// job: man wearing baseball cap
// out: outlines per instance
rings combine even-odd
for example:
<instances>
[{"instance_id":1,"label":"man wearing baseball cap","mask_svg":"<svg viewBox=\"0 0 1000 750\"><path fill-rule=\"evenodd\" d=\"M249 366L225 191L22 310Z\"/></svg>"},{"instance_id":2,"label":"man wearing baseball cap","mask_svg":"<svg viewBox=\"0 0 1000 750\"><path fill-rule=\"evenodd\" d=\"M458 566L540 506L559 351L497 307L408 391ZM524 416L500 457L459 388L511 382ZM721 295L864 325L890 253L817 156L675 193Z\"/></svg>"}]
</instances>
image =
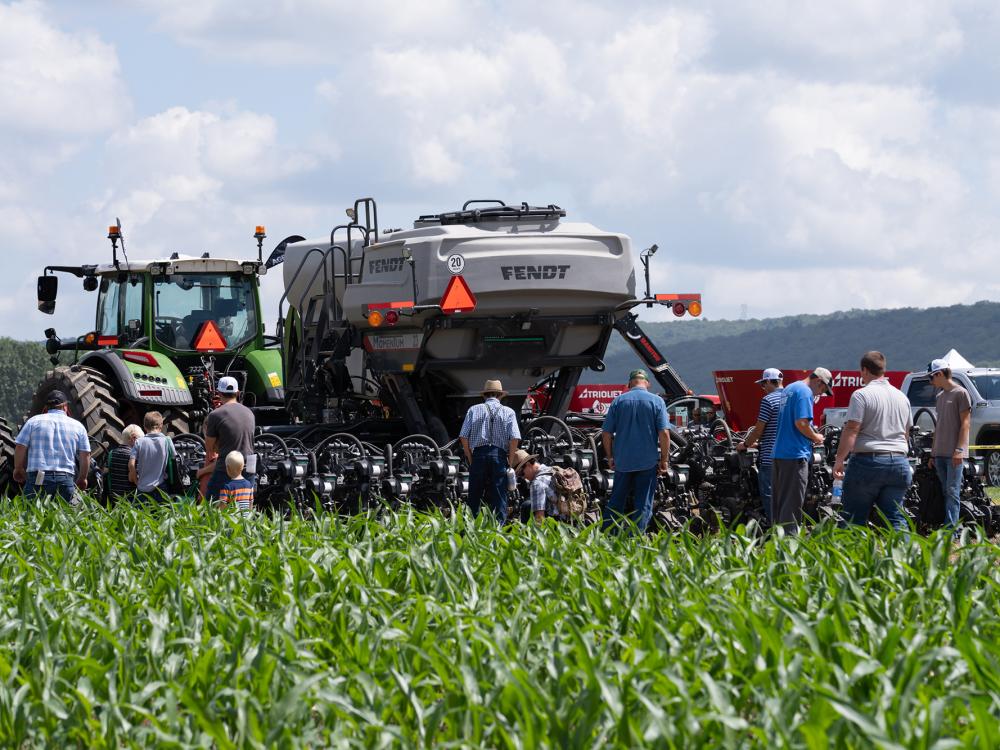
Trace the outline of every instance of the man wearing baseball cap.
<instances>
[{"instance_id":1,"label":"man wearing baseball cap","mask_svg":"<svg viewBox=\"0 0 1000 750\"><path fill-rule=\"evenodd\" d=\"M59 497L67 501L73 501L77 490L86 490L91 451L87 432L80 422L69 416L68 398L61 390L53 390L48 393L44 401L45 412L29 418L16 437L15 444L13 479L24 484L24 497L32 498L40 494Z\"/></svg>"},{"instance_id":2,"label":"man wearing baseball cap","mask_svg":"<svg viewBox=\"0 0 1000 750\"><path fill-rule=\"evenodd\" d=\"M933 439L931 465L937 472L945 499L945 523L953 529L958 527L960 512L960 493L964 469L964 462L968 452L971 418L971 401L968 391L952 380L950 364L945 359L935 359L929 364L928 371L931 383L940 390L936 397L936 424Z\"/></svg>"},{"instance_id":3,"label":"man wearing baseball cap","mask_svg":"<svg viewBox=\"0 0 1000 750\"><path fill-rule=\"evenodd\" d=\"M663 398L648 392L648 380L644 369L632 370L629 376L629 390L616 397L609 408L602 427L602 443L608 466L614 473L614 482L610 499L603 512L603 528L608 528L626 516L626 508L632 497L632 509L627 515L640 531L645 531L652 514L652 504L658 471L665 472L668 466L670 439L667 410Z\"/></svg>"},{"instance_id":4,"label":"man wearing baseball cap","mask_svg":"<svg viewBox=\"0 0 1000 750\"><path fill-rule=\"evenodd\" d=\"M763 371L762 376L757 382L765 392L761 401L757 421L745 441L737 445L737 450L745 450L752 447L759 442L758 465L758 484L764 517L769 525L772 521L772 479L773 451L777 430L778 416L785 399L782 372L775 368L768 368Z\"/></svg>"},{"instance_id":5,"label":"man wearing baseball cap","mask_svg":"<svg viewBox=\"0 0 1000 750\"><path fill-rule=\"evenodd\" d=\"M256 456L253 443L253 438L256 427L254 414L251 410L239 402L239 384L235 377L225 376L218 381L217 390L221 404L209 414L204 425L204 430L207 456L215 455L225 457L232 451L239 451L244 457L243 476L252 482L255 478L256 470ZM206 496L209 501L217 500L223 485L229 480L224 460L218 460L208 482Z\"/></svg>"},{"instance_id":6,"label":"man wearing baseball cap","mask_svg":"<svg viewBox=\"0 0 1000 750\"><path fill-rule=\"evenodd\" d=\"M824 437L812 427L814 400L824 395L832 395L832 374L827 368L818 367L805 378L786 387L785 403L780 410L773 454L773 478L772 523L783 526L792 533L796 532L801 521L813 446L824 444Z\"/></svg>"}]
</instances>

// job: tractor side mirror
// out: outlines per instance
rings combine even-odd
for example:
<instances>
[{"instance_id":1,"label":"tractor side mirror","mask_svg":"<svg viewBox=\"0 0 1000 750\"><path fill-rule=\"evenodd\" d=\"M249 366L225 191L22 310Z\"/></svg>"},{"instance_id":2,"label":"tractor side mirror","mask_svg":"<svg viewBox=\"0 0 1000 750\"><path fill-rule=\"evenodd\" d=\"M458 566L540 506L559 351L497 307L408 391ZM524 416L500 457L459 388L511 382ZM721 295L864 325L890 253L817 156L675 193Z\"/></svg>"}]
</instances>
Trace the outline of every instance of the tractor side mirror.
<instances>
[{"instance_id":1,"label":"tractor side mirror","mask_svg":"<svg viewBox=\"0 0 1000 750\"><path fill-rule=\"evenodd\" d=\"M97 277L93 276L88 276L83 279L83 287L85 291L90 292L97 290L99 283Z\"/></svg>"},{"instance_id":2,"label":"tractor side mirror","mask_svg":"<svg viewBox=\"0 0 1000 750\"><path fill-rule=\"evenodd\" d=\"M38 277L37 290L38 309L45 314L54 314L58 285L58 279L54 276L43 276Z\"/></svg>"}]
</instances>

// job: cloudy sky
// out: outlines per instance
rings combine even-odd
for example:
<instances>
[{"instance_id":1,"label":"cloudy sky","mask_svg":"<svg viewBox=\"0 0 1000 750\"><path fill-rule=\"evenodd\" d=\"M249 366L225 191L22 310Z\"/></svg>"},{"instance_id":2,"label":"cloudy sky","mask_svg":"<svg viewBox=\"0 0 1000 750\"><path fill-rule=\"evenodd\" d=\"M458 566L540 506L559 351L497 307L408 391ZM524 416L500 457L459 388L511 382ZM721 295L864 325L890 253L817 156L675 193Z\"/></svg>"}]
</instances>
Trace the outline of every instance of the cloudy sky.
<instances>
[{"instance_id":1,"label":"cloudy sky","mask_svg":"<svg viewBox=\"0 0 1000 750\"><path fill-rule=\"evenodd\" d=\"M457 208L468 197L561 204L572 217L631 235L638 248L656 242L655 277L659 291L703 291L707 317L758 317L859 307L926 306L1000 298L1000 56L1000 5L984 2L846 0L653 2L430 0L414 2L315 0L0 1L0 244L7 267L0 305L0 334L32 339L53 322L64 335L92 328L94 297L65 282L54 320L34 310L34 278L45 263L107 262L106 226L121 216L133 259L172 251L250 254L254 224L268 226L268 246L287 234L322 235L343 219L343 208L363 194L377 197L383 225L407 226L417 214ZM276 300L279 274L266 278L268 297Z\"/></svg>"}]
</instances>

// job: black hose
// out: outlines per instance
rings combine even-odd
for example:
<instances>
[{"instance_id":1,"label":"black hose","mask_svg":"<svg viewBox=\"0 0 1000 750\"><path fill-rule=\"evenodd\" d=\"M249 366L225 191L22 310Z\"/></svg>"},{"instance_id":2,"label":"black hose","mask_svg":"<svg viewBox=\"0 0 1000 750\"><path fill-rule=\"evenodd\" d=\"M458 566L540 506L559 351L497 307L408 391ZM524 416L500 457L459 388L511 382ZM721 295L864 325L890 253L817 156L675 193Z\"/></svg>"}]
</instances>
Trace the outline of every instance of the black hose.
<instances>
[{"instance_id":1,"label":"black hose","mask_svg":"<svg viewBox=\"0 0 1000 750\"><path fill-rule=\"evenodd\" d=\"M392 447L394 453L398 452L401 445L408 441L415 440L423 441L430 444L428 445L434 449L437 458L441 458L441 448L434 439L429 436L421 434L413 434L405 437L396 442Z\"/></svg>"}]
</instances>

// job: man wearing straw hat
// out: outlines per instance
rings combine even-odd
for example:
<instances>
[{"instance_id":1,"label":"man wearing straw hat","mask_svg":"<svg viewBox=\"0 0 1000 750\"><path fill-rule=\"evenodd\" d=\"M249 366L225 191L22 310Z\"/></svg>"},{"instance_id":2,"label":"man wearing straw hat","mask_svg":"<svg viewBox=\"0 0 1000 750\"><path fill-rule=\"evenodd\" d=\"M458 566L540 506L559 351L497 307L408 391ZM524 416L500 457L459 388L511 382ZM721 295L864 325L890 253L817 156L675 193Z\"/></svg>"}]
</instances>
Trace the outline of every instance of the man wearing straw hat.
<instances>
[{"instance_id":1,"label":"man wearing straw hat","mask_svg":"<svg viewBox=\"0 0 1000 750\"><path fill-rule=\"evenodd\" d=\"M479 513L484 493L499 523L504 523L507 516L508 491L507 486L507 467L514 464L514 455L521 437L514 410L503 405L499 402L506 394L499 380L487 380L482 391L484 403L474 405L467 411L460 433L460 439L470 470L468 504L474 515Z\"/></svg>"}]
</instances>

